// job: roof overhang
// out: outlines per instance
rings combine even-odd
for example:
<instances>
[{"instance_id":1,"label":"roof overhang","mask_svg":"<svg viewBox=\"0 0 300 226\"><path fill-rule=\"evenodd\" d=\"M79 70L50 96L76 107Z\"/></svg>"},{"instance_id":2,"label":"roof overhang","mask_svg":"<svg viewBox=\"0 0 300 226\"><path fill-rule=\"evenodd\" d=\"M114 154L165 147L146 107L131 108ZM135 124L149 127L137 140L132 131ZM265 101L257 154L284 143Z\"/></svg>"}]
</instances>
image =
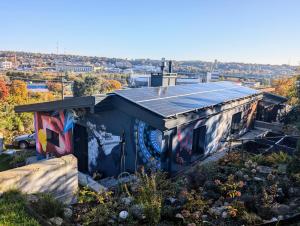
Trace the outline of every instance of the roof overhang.
<instances>
[{"instance_id":1,"label":"roof overhang","mask_svg":"<svg viewBox=\"0 0 300 226\"><path fill-rule=\"evenodd\" d=\"M92 108L100 101L98 96L86 96L84 97L79 97L67 98L67 99L48 102L40 103L25 105L16 106L14 109L16 113L31 112L42 112L53 111L69 109L88 108ZM104 98L103 96L102 99Z\"/></svg>"},{"instance_id":2,"label":"roof overhang","mask_svg":"<svg viewBox=\"0 0 300 226\"><path fill-rule=\"evenodd\" d=\"M165 128L170 129L174 128L181 125L190 123L194 121L210 117L219 113L229 111L229 110L246 104L249 103L257 102L263 98L263 94L261 93L260 93L250 96L234 100L220 104L204 108L196 110L191 112L187 112L186 114L180 114L175 117L165 119Z\"/></svg>"},{"instance_id":3,"label":"roof overhang","mask_svg":"<svg viewBox=\"0 0 300 226\"><path fill-rule=\"evenodd\" d=\"M263 100L262 100L265 107L270 107L268 106L283 104L287 102L289 100L285 97L281 96L271 93L267 92L264 92L263 95Z\"/></svg>"}]
</instances>

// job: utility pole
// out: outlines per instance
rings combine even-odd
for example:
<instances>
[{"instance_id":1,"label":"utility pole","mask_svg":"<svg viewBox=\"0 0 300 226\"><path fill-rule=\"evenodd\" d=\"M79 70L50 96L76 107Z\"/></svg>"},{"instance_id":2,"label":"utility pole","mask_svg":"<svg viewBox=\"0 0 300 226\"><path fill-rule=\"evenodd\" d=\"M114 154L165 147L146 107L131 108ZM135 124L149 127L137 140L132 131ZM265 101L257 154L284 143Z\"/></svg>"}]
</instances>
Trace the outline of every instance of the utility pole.
<instances>
[{"instance_id":1,"label":"utility pole","mask_svg":"<svg viewBox=\"0 0 300 226\"><path fill-rule=\"evenodd\" d=\"M300 76L300 75L297 75L296 80L296 88L298 100L300 99L300 78L299 80ZM300 61L299 63L299 67L295 70L298 71L300 72Z\"/></svg>"},{"instance_id":2,"label":"utility pole","mask_svg":"<svg viewBox=\"0 0 300 226\"><path fill-rule=\"evenodd\" d=\"M64 100L64 77L62 71L61 74L61 99Z\"/></svg>"},{"instance_id":3,"label":"utility pole","mask_svg":"<svg viewBox=\"0 0 300 226\"><path fill-rule=\"evenodd\" d=\"M64 98L64 87L63 74L61 70L59 69L58 65L58 61L59 47L59 43L57 40L56 47L56 65L57 75L58 77L60 72L61 84L61 100L65 99Z\"/></svg>"}]
</instances>

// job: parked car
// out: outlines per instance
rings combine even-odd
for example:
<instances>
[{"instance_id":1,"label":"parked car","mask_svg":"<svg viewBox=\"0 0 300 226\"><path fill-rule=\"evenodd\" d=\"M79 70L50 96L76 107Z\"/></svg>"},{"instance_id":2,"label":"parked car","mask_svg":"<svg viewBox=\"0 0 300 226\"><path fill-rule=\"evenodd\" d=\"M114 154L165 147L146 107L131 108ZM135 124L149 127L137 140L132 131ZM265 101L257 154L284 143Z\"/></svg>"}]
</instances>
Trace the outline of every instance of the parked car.
<instances>
[{"instance_id":1,"label":"parked car","mask_svg":"<svg viewBox=\"0 0 300 226\"><path fill-rule=\"evenodd\" d=\"M31 147L35 147L36 143L35 133L31 134L27 134L15 137L13 141L13 146L17 147L21 149L25 149Z\"/></svg>"}]
</instances>

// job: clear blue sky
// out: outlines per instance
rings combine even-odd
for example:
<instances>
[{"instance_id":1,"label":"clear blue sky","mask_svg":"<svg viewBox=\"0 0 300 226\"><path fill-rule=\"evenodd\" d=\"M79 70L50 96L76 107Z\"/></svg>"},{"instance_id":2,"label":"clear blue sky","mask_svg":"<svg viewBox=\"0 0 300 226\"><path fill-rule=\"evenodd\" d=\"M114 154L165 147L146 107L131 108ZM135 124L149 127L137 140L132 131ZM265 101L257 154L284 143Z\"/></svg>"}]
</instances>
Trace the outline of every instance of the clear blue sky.
<instances>
[{"instance_id":1,"label":"clear blue sky","mask_svg":"<svg viewBox=\"0 0 300 226\"><path fill-rule=\"evenodd\" d=\"M300 60L300 0L180 0L56 0L0 0L0 19L1 23L0 42L0 50L8 50L42 52L52 53L56 51L56 43L59 42L59 52L64 53L113 57L132 58L148 58L159 59L163 57L180 60L205 60L210 61L216 59L222 61L249 62L279 64L285 63L298 64Z\"/></svg>"}]
</instances>

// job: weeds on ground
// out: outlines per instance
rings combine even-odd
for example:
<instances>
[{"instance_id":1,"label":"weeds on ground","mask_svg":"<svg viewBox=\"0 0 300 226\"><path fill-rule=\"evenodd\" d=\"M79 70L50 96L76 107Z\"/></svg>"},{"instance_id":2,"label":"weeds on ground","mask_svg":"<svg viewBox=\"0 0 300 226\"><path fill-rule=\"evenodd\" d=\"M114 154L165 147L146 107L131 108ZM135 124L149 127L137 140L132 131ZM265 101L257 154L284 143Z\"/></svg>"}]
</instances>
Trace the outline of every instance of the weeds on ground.
<instances>
[{"instance_id":1,"label":"weeds on ground","mask_svg":"<svg viewBox=\"0 0 300 226\"><path fill-rule=\"evenodd\" d=\"M114 211L111 210L112 203L110 202L102 202L104 203L100 203L91 209L83 218L83 225L108 225L108 222L110 218L114 215Z\"/></svg>"},{"instance_id":2,"label":"weeds on ground","mask_svg":"<svg viewBox=\"0 0 300 226\"><path fill-rule=\"evenodd\" d=\"M7 170L11 168L10 162L12 161L12 156L5 154L1 154L0 157L0 172L3 171Z\"/></svg>"},{"instance_id":3,"label":"weeds on ground","mask_svg":"<svg viewBox=\"0 0 300 226\"><path fill-rule=\"evenodd\" d=\"M29 157L34 155L35 153L36 152L28 151L22 151L15 153L12 157L11 161L9 163L11 168L17 167L25 165L26 159Z\"/></svg>"},{"instance_id":4,"label":"weeds on ground","mask_svg":"<svg viewBox=\"0 0 300 226\"><path fill-rule=\"evenodd\" d=\"M240 197L241 196L241 192L240 190L244 187L244 183L245 182L241 181L236 182L234 176L232 174L227 177L227 181L224 183L223 183L219 180L215 180L215 184L219 186L220 188L220 189L225 196L225 197L230 198Z\"/></svg>"},{"instance_id":5,"label":"weeds on ground","mask_svg":"<svg viewBox=\"0 0 300 226\"><path fill-rule=\"evenodd\" d=\"M139 176L140 181L137 196L136 198L138 203L143 207L146 218L149 219L149 224L153 225L157 224L160 220L161 216L161 211L163 195L163 191L159 189L159 185L157 183L158 178L157 178L156 174L152 174L148 176L147 174L143 172Z\"/></svg>"},{"instance_id":6,"label":"weeds on ground","mask_svg":"<svg viewBox=\"0 0 300 226\"><path fill-rule=\"evenodd\" d=\"M38 226L39 224L37 221L26 212L26 202L24 196L19 192L15 190L11 190L3 194L0 198L0 225L11 226L19 225L26 226Z\"/></svg>"},{"instance_id":7,"label":"weeds on ground","mask_svg":"<svg viewBox=\"0 0 300 226\"><path fill-rule=\"evenodd\" d=\"M191 192L187 193L186 198L187 196L186 204L184 205L184 209L188 209L186 210L193 212L198 211L202 214L207 207L207 203L202 197L199 192L194 191L196 190L191 190Z\"/></svg>"},{"instance_id":8,"label":"weeds on ground","mask_svg":"<svg viewBox=\"0 0 300 226\"><path fill-rule=\"evenodd\" d=\"M111 197L112 193L113 192L108 192L98 193L91 190L87 187L82 187L79 191L78 199L78 203L89 203L94 202L98 204L102 204Z\"/></svg>"},{"instance_id":9,"label":"weeds on ground","mask_svg":"<svg viewBox=\"0 0 300 226\"><path fill-rule=\"evenodd\" d=\"M252 225L260 223L273 217L272 208L276 203L284 203L289 200L279 192L279 188L285 192L289 192L284 183L289 183L293 180L279 173L275 175L259 173L257 169L258 164L270 164L274 169L280 164L291 164L292 161L288 155L282 152L278 152L264 156L252 157L253 155L245 152L242 159L240 153L231 153L219 162L196 166L185 175L172 181L163 174L159 172L147 174L143 172L137 174L137 180L132 183L125 184L120 192L112 197L108 197L93 193L87 190L82 190L80 199L84 202L95 203L89 206L87 211L81 215L85 217L84 225L103 225L112 224L135 225L173 225L192 224L200 225L206 222L216 225L222 225L223 221L227 225ZM120 219L119 214L122 210L128 211L129 215L126 219ZM133 212L135 206L141 209L141 217L137 217ZM294 180L300 182L300 177L295 176L299 171L293 169ZM129 204L124 204L121 198L130 198Z\"/></svg>"},{"instance_id":10,"label":"weeds on ground","mask_svg":"<svg viewBox=\"0 0 300 226\"><path fill-rule=\"evenodd\" d=\"M98 193L91 190L87 187L83 187L79 189L78 202L80 204L88 205L87 204L92 206L86 210L86 213L83 213L82 221L83 225L107 225L109 220L115 215L116 218L116 209L118 204L117 201L117 197L116 200L112 197L113 192L108 192Z\"/></svg>"},{"instance_id":11,"label":"weeds on ground","mask_svg":"<svg viewBox=\"0 0 300 226\"><path fill-rule=\"evenodd\" d=\"M54 198L51 194L47 193L39 193L41 194L37 194L39 201L35 203L33 207L35 211L41 215L42 216L47 217L45 218L59 217L63 218L64 214L64 208L65 206L60 202Z\"/></svg>"},{"instance_id":12,"label":"weeds on ground","mask_svg":"<svg viewBox=\"0 0 300 226\"><path fill-rule=\"evenodd\" d=\"M227 154L217 162L221 166L230 166L240 168L243 164L244 155L243 157L242 154L242 153L237 151L233 151ZM245 153L244 154L245 156Z\"/></svg>"},{"instance_id":13,"label":"weeds on ground","mask_svg":"<svg viewBox=\"0 0 300 226\"><path fill-rule=\"evenodd\" d=\"M230 217L231 218L235 219L238 218L238 220L242 221L244 224L251 225L257 224L262 222L262 220L257 214L250 212L247 211L245 206L243 202L235 200L226 208L227 212Z\"/></svg>"},{"instance_id":14,"label":"weeds on ground","mask_svg":"<svg viewBox=\"0 0 300 226\"><path fill-rule=\"evenodd\" d=\"M195 167L192 171L189 172L187 176L189 182L190 183L184 184L189 186L196 187L203 186L206 180L214 180L217 176L219 172L217 165L217 163L210 163L208 164L200 165Z\"/></svg>"},{"instance_id":15,"label":"weeds on ground","mask_svg":"<svg viewBox=\"0 0 300 226\"><path fill-rule=\"evenodd\" d=\"M293 159L286 153L281 151L277 153L274 153L276 152L266 155L256 155L251 158L252 161L255 162L260 165L272 166L280 164L288 164Z\"/></svg>"}]
</instances>

